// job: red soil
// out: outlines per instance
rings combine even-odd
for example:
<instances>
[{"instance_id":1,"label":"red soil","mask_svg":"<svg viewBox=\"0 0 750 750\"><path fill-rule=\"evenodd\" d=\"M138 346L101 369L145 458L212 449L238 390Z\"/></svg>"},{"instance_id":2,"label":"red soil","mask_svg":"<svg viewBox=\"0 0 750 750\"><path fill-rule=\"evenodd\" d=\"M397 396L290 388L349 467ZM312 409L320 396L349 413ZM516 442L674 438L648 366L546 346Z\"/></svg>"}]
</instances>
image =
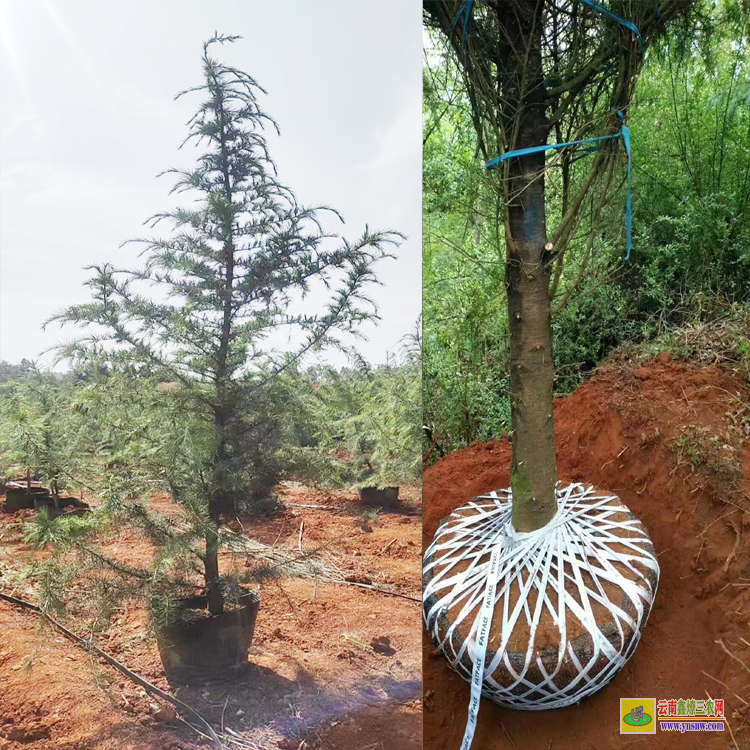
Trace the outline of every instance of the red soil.
<instances>
[{"instance_id":1,"label":"red soil","mask_svg":"<svg viewBox=\"0 0 750 750\"><path fill-rule=\"evenodd\" d=\"M261 604L246 676L229 682L180 689L172 693L206 717L218 731L222 726L243 739L246 747L305 750L345 750L362 747L393 750L417 750L421 745L421 720L418 603L353 586L296 578L279 578L260 585ZM210 746L133 683L107 665L91 661L87 653L48 627L40 632L37 616L0 600L0 750L176 750ZM409 492L414 509L410 514L384 511L366 518L354 495L328 494L292 483L280 486L278 494L287 507L270 520L242 523L248 538L297 550L300 543L300 524L304 523L301 545L308 550L329 542L320 560L350 578L369 581L380 588L419 598L420 530L418 491ZM168 690L155 644L146 637L146 614L142 608L133 606L119 611L97 645L164 690ZM30 558L21 536L20 520L33 511L25 511L0 517L0 587L6 593L33 600L33 588L9 585L18 566ZM123 528L101 539L101 548L124 563L145 565L154 550L135 529ZM73 616L64 623L75 632L85 633L85 619ZM169 499L156 497L150 504L165 512L176 512ZM326 511L299 505L326 506Z\"/></svg>"},{"instance_id":2,"label":"red soil","mask_svg":"<svg viewBox=\"0 0 750 750\"><path fill-rule=\"evenodd\" d=\"M577 391L555 403L558 476L563 482L580 481L617 494L644 523L652 538L661 564L660 587L638 650L613 682L579 706L544 712L517 712L483 700L473 746L478 750L608 750L661 748L665 750L750 748L750 439L750 392L747 385L719 367L697 369L662 357L637 370L622 364L605 365ZM510 444L505 440L483 444L475 443L428 468L424 476L425 511L422 543L429 544L441 519L474 496L509 485ZM619 736L619 698L626 697L704 699L723 698L736 746L727 732L671 734L657 729L656 736ZM459 747L466 723L470 688L447 664L423 632L424 701L424 747L428 750ZM746 666L725 653L721 644Z\"/></svg>"}]
</instances>

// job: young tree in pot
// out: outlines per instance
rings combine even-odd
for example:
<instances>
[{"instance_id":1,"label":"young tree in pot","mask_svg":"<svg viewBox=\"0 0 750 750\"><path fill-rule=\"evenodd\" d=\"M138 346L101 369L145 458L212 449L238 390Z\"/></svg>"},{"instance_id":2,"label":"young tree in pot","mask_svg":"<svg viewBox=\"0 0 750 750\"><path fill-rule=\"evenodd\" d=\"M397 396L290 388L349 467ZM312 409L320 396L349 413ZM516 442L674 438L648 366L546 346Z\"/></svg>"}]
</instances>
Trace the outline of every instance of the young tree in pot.
<instances>
[{"instance_id":1,"label":"young tree in pot","mask_svg":"<svg viewBox=\"0 0 750 750\"><path fill-rule=\"evenodd\" d=\"M204 98L190 122L187 140L204 147L193 170L167 170L178 178L172 191L194 196L192 206L154 215L151 223L169 222L174 230L168 238L142 240L147 261L141 271L122 271L108 264L94 266L89 285L93 300L69 308L52 319L61 324L74 324L85 329L84 336L61 349L61 355L74 360L106 360L114 370L158 375L177 384L163 397L177 399L192 431L190 454L181 467L191 466L191 475L170 477L174 498L193 511L203 537L202 566L209 612L215 616L224 612L226 584L219 569L220 522L222 514L235 512L239 500L248 494L248 457L257 446L257 429L269 417L256 409L258 396L281 374L310 351L338 344L340 332L356 333L359 326L377 315L364 290L376 279L372 266L398 244L401 234L368 230L354 243L323 231L320 214L333 209L299 206L292 192L278 181L263 131L265 125L278 126L258 105L259 85L246 73L217 61L210 53L214 45L234 41L240 37L213 36L203 46L203 84L178 94L200 93ZM280 328L298 330L295 350L277 355L266 339ZM330 290L317 312L297 312L294 306L311 291ZM158 300L146 296L141 288L151 285L162 293Z\"/></svg>"},{"instance_id":2,"label":"young tree in pot","mask_svg":"<svg viewBox=\"0 0 750 750\"><path fill-rule=\"evenodd\" d=\"M16 496L15 501L27 508L51 503L56 512L60 510L60 491L74 478L81 461L80 455L82 451L80 425L68 405L75 399L71 382L59 380L54 374L40 372L34 364L27 367L19 380L6 382L0 385L0 448L7 471L11 466L27 475L27 488L10 492ZM28 479L33 475L49 487L31 487ZM63 499L68 504L71 499Z\"/></svg>"},{"instance_id":3,"label":"young tree in pot","mask_svg":"<svg viewBox=\"0 0 750 750\"><path fill-rule=\"evenodd\" d=\"M418 323L417 332L402 339L400 357L390 355L386 363L374 367L356 352L351 353L349 366L339 369L326 367L308 374L316 380L312 388L299 387L295 409L296 424L305 423L309 436L308 445L298 447L291 459L296 474L322 484L353 485L359 488L361 498L369 504L396 504L398 499L398 485L402 483L418 483L421 477L420 435L421 415L421 342Z\"/></svg>"},{"instance_id":4,"label":"young tree in pot","mask_svg":"<svg viewBox=\"0 0 750 750\"><path fill-rule=\"evenodd\" d=\"M359 478L360 498L365 504L391 506L398 505L399 485L406 483L416 484L421 478L421 425L422 409L421 386L421 336L418 322L415 333L408 336L402 341L400 358L394 357L376 370L373 378L368 378L369 392L360 412L348 420L350 445L364 448L361 456L368 471Z\"/></svg>"}]
</instances>

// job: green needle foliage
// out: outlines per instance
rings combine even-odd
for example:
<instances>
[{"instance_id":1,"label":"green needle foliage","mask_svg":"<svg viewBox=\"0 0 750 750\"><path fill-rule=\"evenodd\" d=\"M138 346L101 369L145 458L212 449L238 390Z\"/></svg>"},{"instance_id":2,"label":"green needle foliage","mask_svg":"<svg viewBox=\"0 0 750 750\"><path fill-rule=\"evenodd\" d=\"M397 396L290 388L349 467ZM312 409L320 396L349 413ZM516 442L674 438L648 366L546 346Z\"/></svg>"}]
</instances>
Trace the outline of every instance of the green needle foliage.
<instances>
[{"instance_id":1,"label":"green needle foliage","mask_svg":"<svg viewBox=\"0 0 750 750\"><path fill-rule=\"evenodd\" d=\"M402 236L395 232L366 230L358 240L349 241L323 230L322 213L338 214L325 206L302 207L292 192L279 181L263 130L277 125L258 105L259 85L248 74L219 62L210 54L214 46L239 39L216 35L203 45L203 83L178 95L200 94L203 100L188 124L188 141L202 148L193 170L167 170L177 178L172 192L192 197L190 205L153 216L150 225L169 224L168 237L140 239L146 261L141 270L124 270L107 263L91 267L90 301L67 309L51 320L83 328L82 336L60 349L60 354L84 368L104 361L116 373L171 383L162 395L164 423L151 427L154 448L147 460L160 464L172 495L188 511L192 532L164 536L173 563L185 544L201 560L211 613L220 613L229 584L218 572L219 518L242 507L252 510L258 484L268 490L276 478L273 457L274 414L268 403L278 378L310 351L345 345L340 334L357 334L361 324L378 316L366 291L376 281L375 262L390 256ZM296 346L292 351L276 352L274 335L291 330ZM146 511L134 519L155 529ZM190 546L200 536L205 548L200 554Z\"/></svg>"},{"instance_id":2,"label":"green needle foliage","mask_svg":"<svg viewBox=\"0 0 750 750\"><path fill-rule=\"evenodd\" d=\"M62 488L75 476L84 460L84 433L70 402L68 388L52 374L40 372L33 363L28 363L20 379L0 383L0 472L5 476L31 475L48 484L56 501Z\"/></svg>"},{"instance_id":3,"label":"green needle foliage","mask_svg":"<svg viewBox=\"0 0 750 750\"><path fill-rule=\"evenodd\" d=\"M512 432L513 525L522 532L540 528L550 521L557 509L553 414L554 368L551 316L563 308L582 279L594 247L598 225L621 161L620 140L630 141L624 123L634 93L646 46L664 36L668 27L689 17L691 0L670 0L625 4L612 0L610 12L623 13L631 27L625 35L621 25L614 29L578 2L546 3L534 0L464 3L453 0L425 0L424 9L425 24L436 33L461 76L464 99L468 104L478 152L488 169L478 186L479 197L469 216L475 220L475 238L485 222L495 240L495 258L501 256L500 237L504 238L509 354L510 411ZM592 206L589 244L578 256L581 271L567 283L563 277L586 203ZM590 163L579 176L574 168L578 154L567 146L553 158L545 155L550 143L595 142L599 145ZM562 202L558 221L547 197L547 172L560 158ZM457 81L444 76L445 112L456 102ZM430 118L427 131L437 132L437 120Z\"/></svg>"},{"instance_id":4,"label":"green needle foliage","mask_svg":"<svg viewBox=\"0 0 750 750\"><path fill-rule=\"evenodd\" d=\"M299 479L323 485L387 486L418 483L421 479L421 337L418 330L403 340L399 357L391 356L385 364L374 367L362 357L353 352L349 366L338 370L332 367L316 368L299 377L293 418L296 428L302 430L290 444L291 471Z\"/></svg>"}]
</instances>

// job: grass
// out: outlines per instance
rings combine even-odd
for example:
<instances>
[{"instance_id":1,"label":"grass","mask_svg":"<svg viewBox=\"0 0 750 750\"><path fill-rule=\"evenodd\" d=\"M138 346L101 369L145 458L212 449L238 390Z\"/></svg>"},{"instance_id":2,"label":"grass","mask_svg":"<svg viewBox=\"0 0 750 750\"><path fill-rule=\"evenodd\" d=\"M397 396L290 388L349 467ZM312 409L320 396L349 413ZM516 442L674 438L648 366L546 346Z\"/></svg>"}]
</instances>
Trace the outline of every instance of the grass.
<instances>
[{"instance_id":1,"label":"grass","mask_svg":"<svg viewBox=\"0 0 750 750\"><path fill-rule=\"evenodd\" d=\"M743 379L750 382L750 305L737 303L722 303L717 300L711 310L699 310L677 327L664 327L660 335L653 339L639 343L621 345L609 358L649 359L664 351L671 354L674 358L701 364L720 364L730 369Z\"/></svg>"},{"instance_id":2,"label":"grass","mask_svg":"<svg viewBox=\"0 0 750 750\"><path fill-rule=\"evenodd\" d=\"M707 428L690 425L684 429L681 435L673 441L672 448L677 456L677 467L688 462L692 472L704 467L708 473L709 484L715 493L729 493L735 490L742 476L742 470L739 451L719 436L711 434Z\"/></svg>"},{"instance_id":3,"label":"grass","mask_svg":"<svg viewBox=\"0 0 750 750\"><path fill-rule=\"evenodd\" d=\"M348 643L358 649L370 653L374 653L372 646L367 641L367 636L360 633L344 632L341 637Z\"/></svg>"}]
</instances>

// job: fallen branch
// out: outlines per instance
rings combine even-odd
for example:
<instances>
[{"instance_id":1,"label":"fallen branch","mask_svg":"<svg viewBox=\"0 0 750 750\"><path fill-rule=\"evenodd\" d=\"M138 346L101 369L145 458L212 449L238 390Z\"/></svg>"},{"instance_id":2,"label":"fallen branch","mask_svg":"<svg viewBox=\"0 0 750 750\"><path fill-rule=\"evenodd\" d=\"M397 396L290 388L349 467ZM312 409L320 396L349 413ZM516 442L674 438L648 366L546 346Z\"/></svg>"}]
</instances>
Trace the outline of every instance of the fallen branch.
<instances>
[{"instance_id":1,"label":"fallen branch","mask_svg":"<svg viewBox=\"0 0 750 750\"><path fill-rule=\"evenodd\" d=\"M263 750L260 746L253 742L252 743L230 728L228 726L225 731L224 740L242 748L247 748L251 750Z\"/></svg>"},{"instance_id":2,"label":"fallen branch","mask_svg":"<svg viewBox=\"0 0 750 750\"><path fill-rule=\"evenodd\" d=\"M397 542L397 538L394 538L382 549L378 552L377 552L375 556L377 556L382 555L396 540Z\"/></svg>"},{"instance_id":3,"label":"fallen branch","mask_svg":"<svg viewBox=\"0 0 750 750\"><path fill-rule=\"evenodd\" d=\"M729 657L736 661L750 674L750 668L738 657L729 650L724 644L723 640L720 639L715 641Z\"/></svg>"},{"instance_id":4,"label":"fallen branch","mask_svg":"<svg viewBox=\"0 0 750 750\"><path fill-rule=\"evenodd\" d=\"M731 727L729 723L728 717L725 717L725 723L730 734L731 738L736 750L740 750L733 733ZM710 700L714 700L713 699L706 689L706 694Z\"/></svg>"},{"instance_id":5,"label":"fallen branch","mask_svg":"<svg viewBox=\"0 0 750 750\"><path fill-rule=\"evenodd\" d=\"M741 539L741 531L734 522L730 518L729 524L735 533L736 537L735 542L733 549L727 558L724 567L724 572L728 572L729 565L733 559L736 559L736 555Z\"/></svg>"},{"instance_id":6,"label":"fallen branch","mask_svg":"<svg viewBox=\"0 0 750 750\"><path fill-rule=\"evenodd\" d=\"M730 500L725 497L722 497L721 501L732 505L744 513L750 514L750 510L747 509ZM750 496L745 493L742 493L744 497L750 500Z\"/></svg>"},{"instance_id":7,"label":"fallen branch","mask_svg":"<svg viewBox=\"0 0 750 750\"><path fill-rule=\"evenodd\" d=\"M731 690L725 683L702 670L701 670L704 675L715 681L725 687L730 692L739 700L746 706L750 705L743 699Z\"/></svg>"},{"instance_id":8,"label":"fallen branch","mask_svg":"<svg viewBox=\"0 0 750 750\"><path fill-rule=\"evenodd\" d=\"M333 506L326 506L314 504L285 503L282 504L292 507L310 508L315 509L321 510L334 511L338 509L337 507Z\"/></svg>"},{"instance_id":9,"label":"fallen branch","mask_svg":"<svg viewBox=\"0 0 750 750\"><path fill-rule=\"evenodd\" d=\"M29 602L0 592L0 599L35 612L48 621L73 642L95 653L134 682L156 696L170 703L181 711L197 720L207 731L210 738L215 744L217 750L226 750L211 726L199 713L189 706L165 692L128 668L116 659L96 646L90 641L85 640L68 629L39 607Z\"/></svg>"}]
</instances>

